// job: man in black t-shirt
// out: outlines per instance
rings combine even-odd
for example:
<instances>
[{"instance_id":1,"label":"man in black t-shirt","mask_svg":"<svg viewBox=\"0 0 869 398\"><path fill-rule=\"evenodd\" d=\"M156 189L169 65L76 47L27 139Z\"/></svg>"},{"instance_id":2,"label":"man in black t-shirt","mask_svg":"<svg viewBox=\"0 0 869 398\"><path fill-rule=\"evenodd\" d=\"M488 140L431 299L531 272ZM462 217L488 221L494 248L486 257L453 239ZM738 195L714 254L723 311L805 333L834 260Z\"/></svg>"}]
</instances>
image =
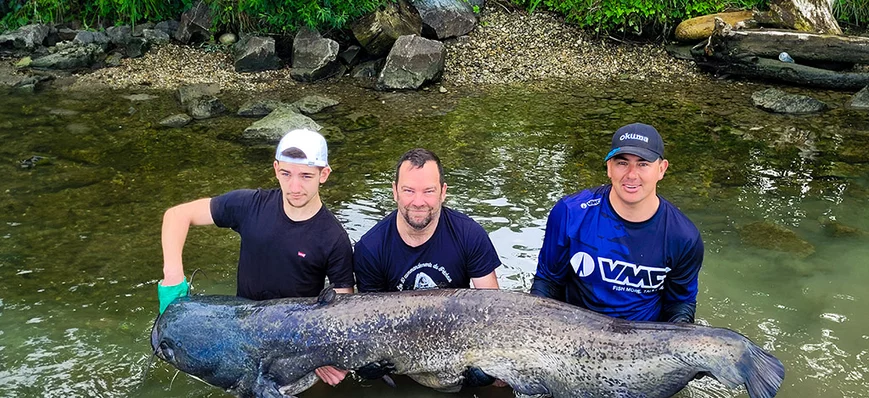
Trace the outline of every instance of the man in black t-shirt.
<instances>
[{"instance_id":1,"label":"man in black t-shirt","mask_svg":"<svg viewBox=\"0 0 869 398\"><path fill-rule=\"evenodd\" d=\"M352 248L348 235L336 218L322 203L318 187L327 180L331 172L328 161L326 140L319 134L309 130L292 130L283 137L278 145L273 166L281 189L261 190L237 190L212 198L200 199L173 207L165 212L162 227L163 271L164 279L157 283L161 314L174 299L186 295L188 288L182 264L182 251L190 225L214 225L231 228L241 235L241 244L237 276L237 296L255 300L315 296L323 289L326 276L338 293L352 293L354 282L352 270ZM330 384L336 384L347 372L324 366L315 372Z\"/></svg>"}]
</instances>

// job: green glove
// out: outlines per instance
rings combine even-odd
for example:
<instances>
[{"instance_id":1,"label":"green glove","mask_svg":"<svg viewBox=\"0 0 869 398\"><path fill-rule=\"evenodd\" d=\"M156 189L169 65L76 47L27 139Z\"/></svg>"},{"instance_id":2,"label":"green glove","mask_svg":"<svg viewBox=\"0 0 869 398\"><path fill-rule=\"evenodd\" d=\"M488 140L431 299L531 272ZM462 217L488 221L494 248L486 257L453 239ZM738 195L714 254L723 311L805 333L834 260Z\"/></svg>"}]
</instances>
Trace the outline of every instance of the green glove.
<instances>
[{"instance_id":1,"label":"green glove","mask_svg":"<svg viewBox=\"0 0 869 398\"><path fill-rule=\"evenodd\" d=\"M169 286L162 286L162 280L158 283L157 288L160 307L159 309L160 315L164 312L166 308L170 304L176 299L180 297L186 297L188 294L189 286L185 276L180 284Z\"/></svg>"}]
</instances>

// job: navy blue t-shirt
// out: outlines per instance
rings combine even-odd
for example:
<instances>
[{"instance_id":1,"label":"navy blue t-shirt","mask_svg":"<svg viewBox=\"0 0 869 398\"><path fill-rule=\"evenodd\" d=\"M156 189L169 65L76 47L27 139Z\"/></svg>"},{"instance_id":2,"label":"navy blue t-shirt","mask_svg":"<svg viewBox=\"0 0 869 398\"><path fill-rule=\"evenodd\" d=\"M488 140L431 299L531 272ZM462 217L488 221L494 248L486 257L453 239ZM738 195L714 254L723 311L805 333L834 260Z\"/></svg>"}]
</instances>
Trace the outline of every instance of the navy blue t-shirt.
<instances>
[{"instance_id":1,"label":"navy blue t-shirt","mask_svg":"<svg viewBox=\"0 0 869 398\"><path fill-rule=\"evenodd\" d=\"M558 201L550 213L547 223L543 245L539 255L536 277L565 288L566 302L611 316L631 320L657 321L662 309L673 303L686 302L695 305L698 288L698 275L703 259L703 243L698 230L691 221L672 204L661 198L658 210L650 219L643 222L630 222L623 219L615 212L609 200L610 184L568 195Z\"/></svg>"},{"instance_id":2,"label":"navy blue t-shirt","mask_svg":"<svg viewBox=\"0 0 869 398\"><path fill-rule=\"evenodd\" d=\"M403 241L397 230L397 210L393 212L370 229L355 245L354 258L354 268L359 292L375 292L396 291L431 288L470 288L470 279L486 276L495 270L501 263L493 245L486 232L479 224L466 215L444 207L441 212L435 232L427 242L417 247L411 247Z\"/></svg>"},{"instance_id":3,"label":"navy blue t-shirt","mask_svg":"<svg viewBox=\"0 0 869 398\"><path fill-rule=\"evenodd\" d=\"M231 228L240 234L241 240L237 277L237 296L258 300L291 297L315 297L324 288L326 276L334 287L341 288L353 287L354 281L352 271L352 247L347 233L332 213L324 206L310 219L298 222L291 220L284 211L281 189L263 190L237 190L212 198L211 203L212 218L217 226Z\"/></svg>"}]
</instances>

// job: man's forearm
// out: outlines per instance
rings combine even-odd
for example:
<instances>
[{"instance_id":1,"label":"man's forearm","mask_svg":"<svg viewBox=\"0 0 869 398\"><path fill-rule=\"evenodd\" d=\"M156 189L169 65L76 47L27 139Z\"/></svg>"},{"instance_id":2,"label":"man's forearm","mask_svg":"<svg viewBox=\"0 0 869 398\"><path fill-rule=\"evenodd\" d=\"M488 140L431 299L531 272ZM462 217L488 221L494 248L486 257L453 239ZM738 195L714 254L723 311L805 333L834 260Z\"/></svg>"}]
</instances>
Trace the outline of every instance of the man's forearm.
<instances>
[{"instance_id":1,"label":"man's forearm","mask_svg":"<svg viewBox=\"0 0 869 398\"><path fill-rule=\"evenodd\" d=\"M530 294L537 296L555 299L561 301L565 301L565 294L564 287L557 284L551 281L540 278L535 276L531 287Z\"/></svg>"},{"instance_id":2,"label":"man's forearm","mask_svg":"<svg viewBox=\"0 0 869 398\"><path fill-rule=\"evenodd\" d=\"M678 303L665 304L659 317L659 321L663 322L680 323L694 323L694 319L696 307L696 302L676 302Z\"/></svg>"}]
</instances>

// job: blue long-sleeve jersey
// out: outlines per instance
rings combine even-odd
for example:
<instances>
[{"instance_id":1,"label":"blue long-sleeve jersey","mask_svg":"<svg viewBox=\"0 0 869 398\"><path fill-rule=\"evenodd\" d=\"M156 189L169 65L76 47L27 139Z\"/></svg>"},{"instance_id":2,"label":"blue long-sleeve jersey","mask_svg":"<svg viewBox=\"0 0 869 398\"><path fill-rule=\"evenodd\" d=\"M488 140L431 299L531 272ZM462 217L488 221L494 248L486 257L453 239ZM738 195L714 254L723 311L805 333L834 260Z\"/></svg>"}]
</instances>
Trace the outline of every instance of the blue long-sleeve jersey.
<instances>
[{"instance_id":1,"label":"blue long-sleeve jersey","mask_svg":"<svg viewBox=\"0 0 869 398\"><path fill-rule=\"evenodd\" d=\"M550 213L540 254L532 294L555 298L610 316L632 320L693 322L698 286L698 274L702 264L704 247L699 231L689 219L673 205L662 198L657 212L648 220L636 223L623 220L613 209L609 200L610 184L568 195L558 201Z\"/></svg>"}]
</instances>

